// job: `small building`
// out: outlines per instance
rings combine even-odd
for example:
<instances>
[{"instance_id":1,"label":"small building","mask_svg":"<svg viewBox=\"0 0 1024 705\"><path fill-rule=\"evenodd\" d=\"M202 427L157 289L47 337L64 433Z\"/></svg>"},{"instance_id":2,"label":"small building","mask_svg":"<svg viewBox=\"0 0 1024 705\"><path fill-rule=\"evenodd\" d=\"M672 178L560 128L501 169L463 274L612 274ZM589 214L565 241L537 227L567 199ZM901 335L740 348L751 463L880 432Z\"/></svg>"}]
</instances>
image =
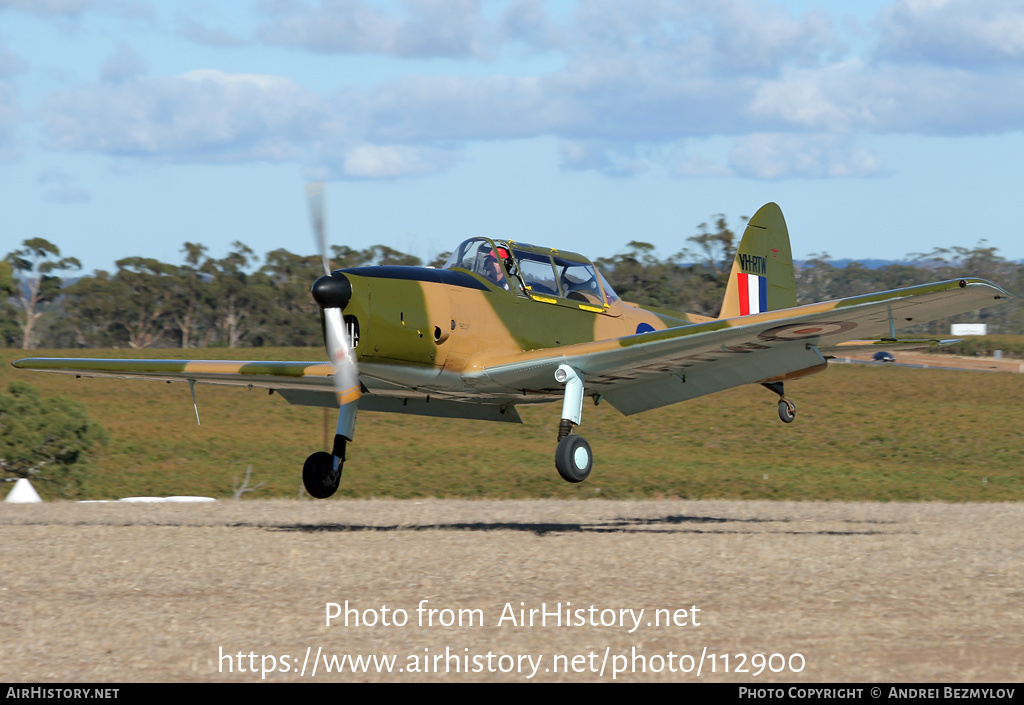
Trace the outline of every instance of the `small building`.
<instances>
[{"instance_id":1,"label":"small building","mask_svg":"<svg viewBox=\"0 0 1024 705\"><path fill-rule=\"evenodd\" d=\"M951 335L956 336L982 336L987 335L987 324L951 324Z\"/></svg>"}]
</instances>

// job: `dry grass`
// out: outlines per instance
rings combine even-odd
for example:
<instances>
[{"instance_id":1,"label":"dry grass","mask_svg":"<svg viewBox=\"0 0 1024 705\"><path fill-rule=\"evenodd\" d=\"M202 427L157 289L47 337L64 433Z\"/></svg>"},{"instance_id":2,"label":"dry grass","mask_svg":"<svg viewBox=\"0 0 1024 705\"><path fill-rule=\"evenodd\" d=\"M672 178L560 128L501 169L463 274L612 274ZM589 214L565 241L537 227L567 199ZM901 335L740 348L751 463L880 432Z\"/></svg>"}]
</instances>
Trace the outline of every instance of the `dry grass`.
<instances>
[{"instance_id":1,"label":"dry grass","mask_svg":"<svg viewBox=\"0 0 1024 705\"><path fill-rule=\"evenodd\" d=\"M801 653L807 662L802 673L724 674L721 655L714 674L706 660L699 680L777 681L1019 681L1024 673L1024 504L833 503L741 501L363 500L308 502L277 500L190 505L73 504L0 505L0 634L0 681L254 681L261 675L220 671L219 650L303 658L308 648L328 654L396 654L404 667L409 655L438 654L531 654L545 658L535 680L610 681L611 659L605 673L546 673L555 654L612 656L686 654ZM700 627L641 627L632 634L618 627L497 627L503 604L532 607L569 602L575 607L648 610L699 607ZM404 608L411 617L406 627L325 627L325 603L347 601L361 609ZM416 605L425 598L433 608L478 608L487 618L484 627L414 627ZM385 681L526 680L521 674L324 674L322 667L315 681ZM619 680L696 681L695 673L620 673ZM270 674L267 681L314 680L291 672Z\"/></svg>"}]
</instances>

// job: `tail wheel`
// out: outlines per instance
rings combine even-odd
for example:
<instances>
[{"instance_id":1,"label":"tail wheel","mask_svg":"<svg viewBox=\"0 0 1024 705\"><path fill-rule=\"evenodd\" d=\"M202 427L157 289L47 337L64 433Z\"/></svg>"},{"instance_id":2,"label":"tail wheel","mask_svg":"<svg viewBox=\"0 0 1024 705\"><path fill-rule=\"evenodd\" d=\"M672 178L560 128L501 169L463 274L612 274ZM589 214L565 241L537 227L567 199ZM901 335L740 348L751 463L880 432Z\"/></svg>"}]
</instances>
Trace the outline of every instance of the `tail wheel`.
<instances>
[{"instance_id":1,"label":"tail wheel","mask_svg":"<svg viewBox=\"0 0 1024 705\"><path fill-rule=\"evenodd\" d=\"M569 483L578 483L584 481L589 475L592 469L593 455L588 442L580 436L573 434L564 437L558 444L555 455L555 465L561 477Z\"/></svg>"},{"instance_id":2,"label":"tail wheel","mask_svg":"<svg viewBox=\"0 0 1024 705\"><path fill-rule=\"evenodd\" d=\"M302 475L304 488L313 497L319 499L327 498L333 495L339 486L342 469L341 464L335 471L333 467L333 455L322 451L311 454L305 462Z\"/></svg>"}]
</instances>

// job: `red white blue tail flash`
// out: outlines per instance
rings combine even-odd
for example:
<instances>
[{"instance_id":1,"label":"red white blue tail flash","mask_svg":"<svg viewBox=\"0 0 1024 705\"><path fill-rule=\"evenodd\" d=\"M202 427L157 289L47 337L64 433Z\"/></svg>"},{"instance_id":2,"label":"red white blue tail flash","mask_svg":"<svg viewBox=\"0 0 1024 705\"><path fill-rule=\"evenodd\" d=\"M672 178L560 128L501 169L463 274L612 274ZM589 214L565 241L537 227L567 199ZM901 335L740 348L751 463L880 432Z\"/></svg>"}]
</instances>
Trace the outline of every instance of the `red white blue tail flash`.
<instances>
[{"instance_id":1,"label":"red white blue tail flash","mask_svg":"<svg viewBox=\"0 0 1024 705\"><path fill-rule=\"evenodd\" d=\"M738 280L738 291L740 311L740 315L748 315L767 311L767 278L741 272L737 274Z\"/></svg>"}]
</instances>

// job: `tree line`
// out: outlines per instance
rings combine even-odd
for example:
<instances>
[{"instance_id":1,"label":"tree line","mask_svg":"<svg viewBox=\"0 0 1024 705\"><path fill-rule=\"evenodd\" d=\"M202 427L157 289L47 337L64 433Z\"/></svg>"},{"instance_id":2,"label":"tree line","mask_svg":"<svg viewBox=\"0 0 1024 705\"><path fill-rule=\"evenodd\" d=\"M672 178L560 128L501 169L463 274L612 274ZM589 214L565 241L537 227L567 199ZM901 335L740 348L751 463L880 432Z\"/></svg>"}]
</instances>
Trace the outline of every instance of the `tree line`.
<instances>
[{"instance_id":1,"label":"tree line","mask_svg":"<svg viewBox=\"0 0 1024 705\"><path fill-rule=\"evenodd\" d=\"M181 263L173 264L139 256L117 260L114 271L98 270L87 276L71 277L81 264L44 238L31 238L0 261L0 346L27 348L120 348L284 346L320 346L323 342L318 312L308 290L323 269L319 256L297 255L281 248L259 257L245 244L235 241L225 258L212 258L202 243L184 242ZM594 261L624 301L717 316L739 240L723 214L699 226L678 254L659 259L652 244L632 240L621 254ZM821 301L965 276L977 276L993 281L1013 293L1024 291L1024 264L1006 260L983 241L973 248L938 248L928 253L908 254L906 261L873 268L854 261L841 266L823 252L796 266L797 297L800 302ZM379 244L363 250L334 246L332 264L336 268L370 265L424 265L419 258ZM1024 310L1017 302L958 317L957 321L988 323L990 333L1024 334ZM949 321L936 321L911 331L918 334L948 335ZM449 254L444 252L426 265L441 266Z\"/></svg>"}]
</instances>

